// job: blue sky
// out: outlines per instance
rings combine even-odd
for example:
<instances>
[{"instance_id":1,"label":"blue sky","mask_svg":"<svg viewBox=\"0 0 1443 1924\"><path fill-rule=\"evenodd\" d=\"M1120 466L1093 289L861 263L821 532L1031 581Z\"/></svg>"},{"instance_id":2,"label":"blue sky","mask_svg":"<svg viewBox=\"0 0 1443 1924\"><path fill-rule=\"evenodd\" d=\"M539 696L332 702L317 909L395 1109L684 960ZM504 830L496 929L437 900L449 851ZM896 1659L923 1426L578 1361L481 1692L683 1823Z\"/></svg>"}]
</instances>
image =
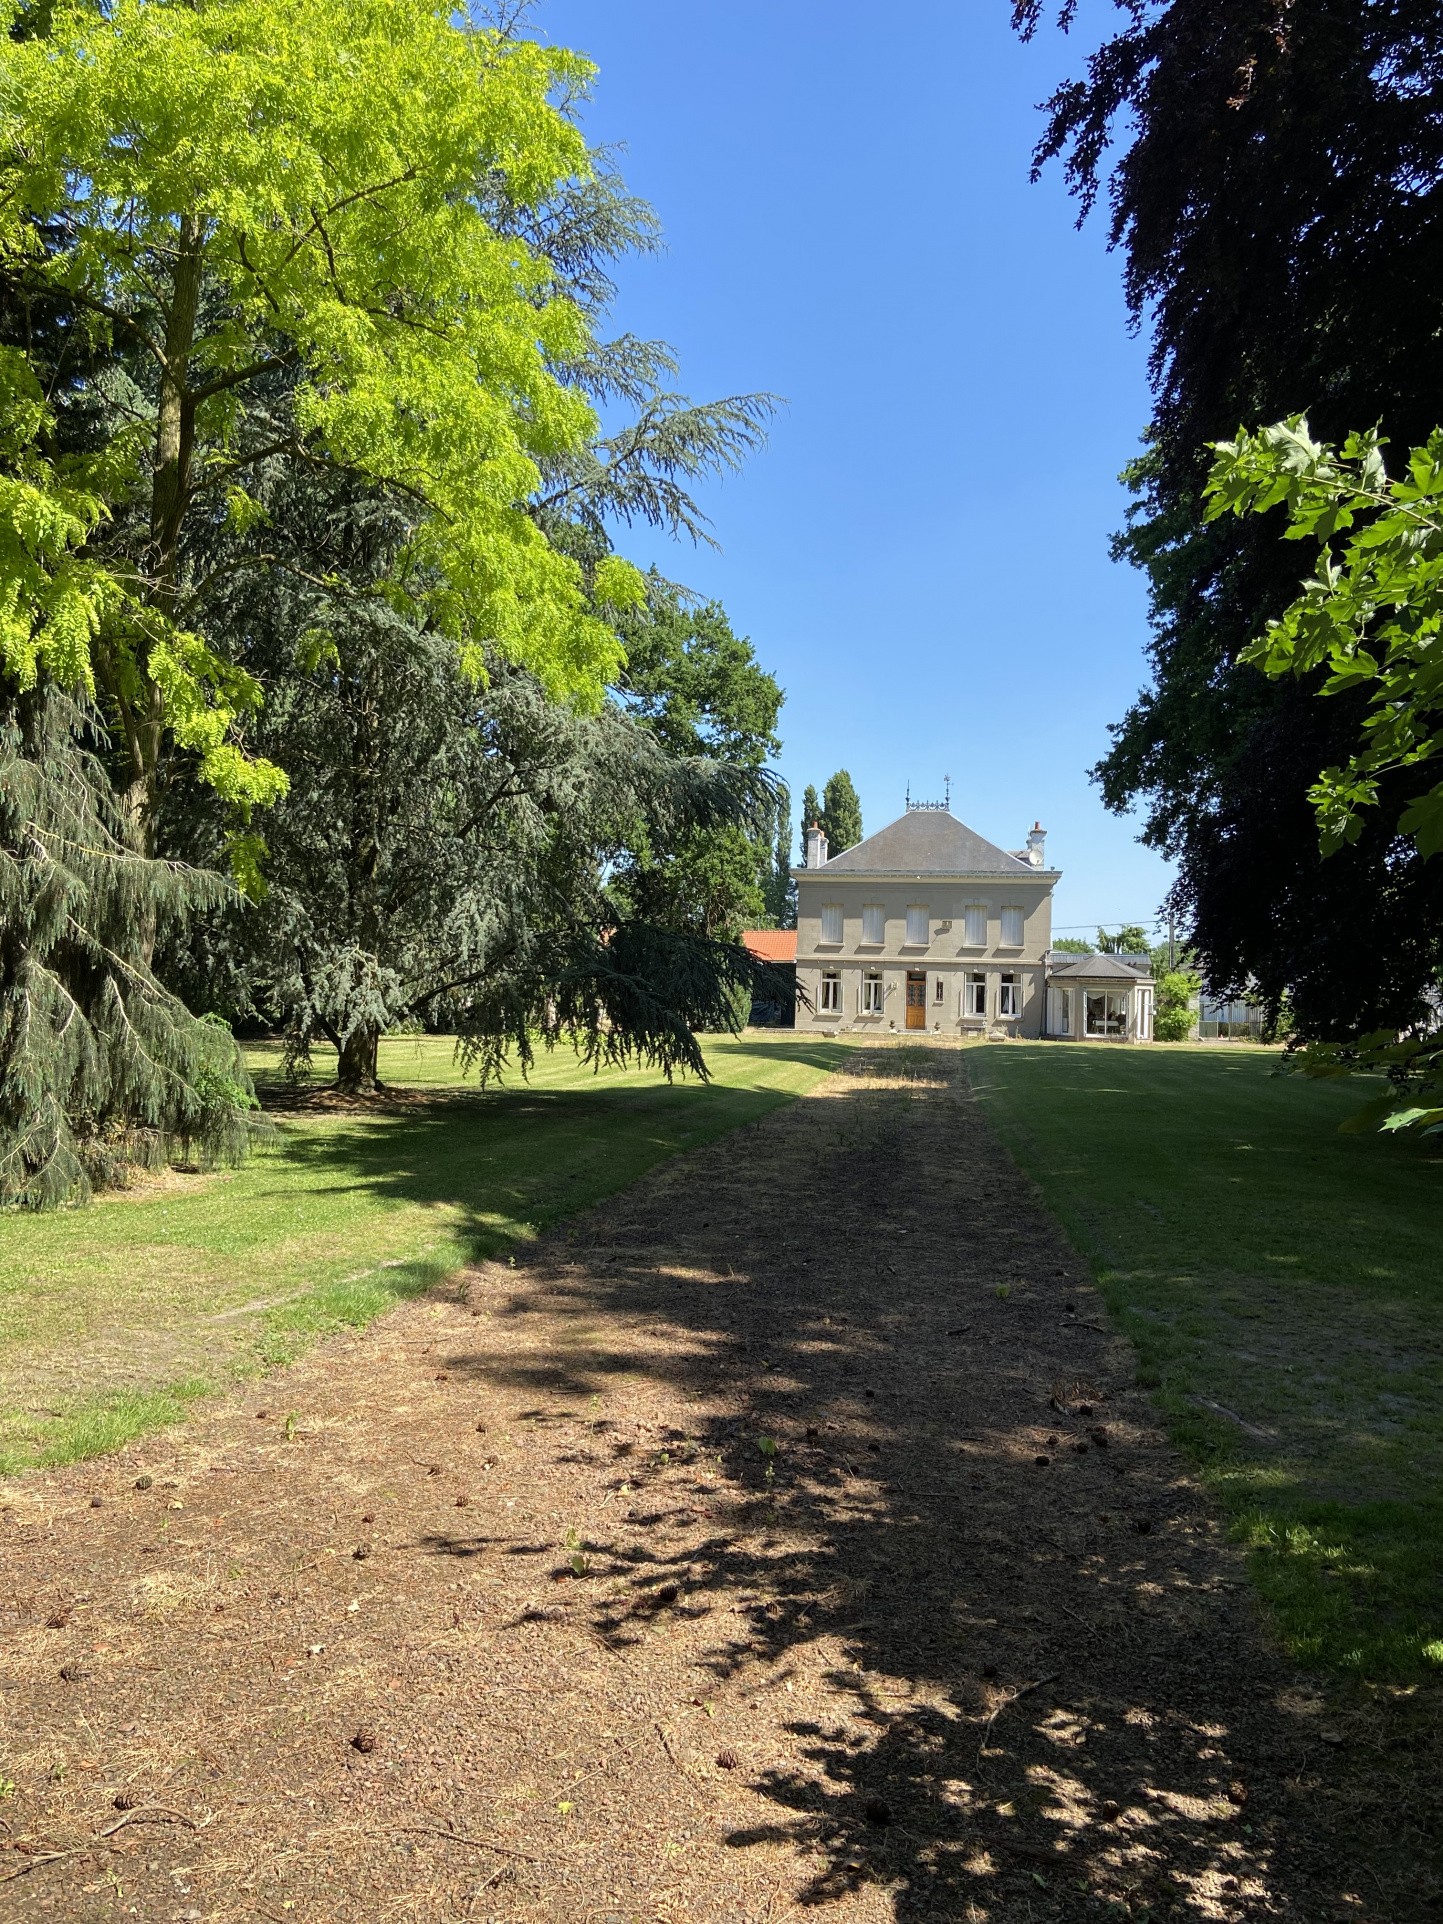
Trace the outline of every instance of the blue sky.
<instances>
[{"instance_id":1,"label":"blue sky","mask_svg":"<svg viewBox=\"0 0 1443 1924\"><path fill-rule=\"evenodd\" d=\"M624 267L616 323L673 344L694 398L765 388L785 397L766 452L704 494L721 552L629 537L624 550L721 601L785 688L783 771L796 795L844 765L857 783L869 831L901 813L906 787L930 800L951 774L954 811L991 839L1016 848L1037 816L1049 832L1048 857L1065 871L1054 908L1058 931L1153 916L1170 879L1167 865L1136 843L1136 824L1107 814L1086 774L1145 675L1143 584L1107 555L1126 503L1117 479L1148 418L1144 340L1128 336L1117 261L1096 220L1080 233L1055 169L1037 186L1027 178L1040 101L1083 51L1052 34L1025 48L1008 31L1008 0L918 0L897 14L845 0L539 0L531 31L591 55L601 70L584 123L592 139L625 142L624 175L661 215L667 250Z\"/></svg>"}]
</instances>

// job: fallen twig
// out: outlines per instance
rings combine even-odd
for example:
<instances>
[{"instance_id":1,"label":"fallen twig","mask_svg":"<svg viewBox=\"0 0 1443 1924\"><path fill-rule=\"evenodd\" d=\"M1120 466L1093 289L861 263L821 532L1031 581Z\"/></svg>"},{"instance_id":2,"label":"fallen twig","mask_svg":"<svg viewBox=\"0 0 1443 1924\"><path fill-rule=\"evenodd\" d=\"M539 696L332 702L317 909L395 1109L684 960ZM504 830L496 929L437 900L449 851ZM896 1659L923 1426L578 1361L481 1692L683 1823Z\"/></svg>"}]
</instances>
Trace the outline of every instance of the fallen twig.
<instances>
[{"instance_id":1,"label":"fallen twig","mask_svg":"<svg viewBox=\"0 0 1443 1924\"><path fill-rule=\"evenodd\" d=\"M388 1825L388 1830L398 1834L424 1834L437 1836L446 1841L484 1850L533 1864L539 1861L536 1857L518 1849L485 1839L427 1824Z\"/></svg>"},{"instance_id":2,"label":"fallen twig","mask_svg":"<svg viewBox=\"0 0 1443 1924\"><path fill-rule=\"evenodd\" d=\"M88 1851L129 1824L151 1816L179 1822L194 1830L201 1828L201 1823L169 1807L155 1806L140 1806L122 1814L117 1820L101 1829L85 1842L58 1850L39 1852L29 1856L24 1864L0 1874L0 1883L14 1880L36 1869Z\"/></svg>"},{"instance_id":3,"label":"fallen twig","mask_svg":"<svg viewBox=\"0 0 1443 1924\"><path fill-rule=\"evenodd\" d=\"M1095 1626L1058 1599L1058 1604L1062 1611L1076 1622L1093 1636L1102 1635Z\"/></svg>"},{"instance_id":4,"label":"fallen twig","mask_svg":"<svg viewBox=\"0 0 1443 1924\"><path fill-rule=\"evenodd\" d=\"M1248 1434L1261 1441L1272 1443L1276 1441L1276 1433L1265 1428L1252 1423L1228 1407L1201 1395L1193 1395L1190 1400L1195 1403L1227 1418Z\"/></svg>"},{"instance_id":5,"label":"fallen twig","mask_svg":"<svg viewBox=\"0 0 1443 1924\"><path fill-rule=\"evenodd\" d=\"M674 1749L669 1736L663 1725L658 1720L655 1726L667 1755L674 1766L689 1781L693 1781L691 1774Z\"/></svg>"},{"instance_id":6,"label":"fallen twig","mask_svg":"<svg viewBox=\"0 0 1443 1924\"><path fill-rule=\"evenodd\" d=\"M1056 1680L1059 1673L1051 1673L1019 1688L995 1707L987 1720L979 1746L978 1757L982 1756L995 1723L1003 1711L1022 1699Z\"/></svg>"}]
</instances>

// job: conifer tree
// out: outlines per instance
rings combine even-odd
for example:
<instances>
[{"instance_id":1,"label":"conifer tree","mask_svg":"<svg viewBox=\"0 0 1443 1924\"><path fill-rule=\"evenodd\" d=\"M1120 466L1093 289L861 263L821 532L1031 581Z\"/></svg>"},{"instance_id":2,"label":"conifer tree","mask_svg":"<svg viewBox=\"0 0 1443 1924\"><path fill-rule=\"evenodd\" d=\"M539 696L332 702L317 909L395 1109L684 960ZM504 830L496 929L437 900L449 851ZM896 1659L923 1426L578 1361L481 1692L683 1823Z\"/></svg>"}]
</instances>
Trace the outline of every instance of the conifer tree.
<instances>
[{"instance_id":1,"label":"conifer tree","mask_svg":"<svg viewBox=\"0 0 1443 1924\"><path fill-rule=\"evenodd\" d=\"M807 866L807 831L814 826L822 826L822 804L815 787L809 783L804 790L799 828L800 842L800 866Z\"/></svg>"},{"instance_id":2,"label":"conifer tree","mask_svg":"<svg viewBox=\"0 0 1443 1924\"><path fill-rule=\"evenodd\" d=\"M219 877L138 855L120 832L107 776L94 755L94 722L46 677L25 693L0 690L0 1205L47 1206L86 1199L93 1183L115 1181L131 1165L153 1166L177 1155L193 1155L203 1163L237 1159L247 1147L254 1104L234 1040L224 1023L198 1019L156 979L139 947L138 929L174 927L233 893Z\"/></svg>"},{"instance_id":3,"label":"conifer tree","mask_svg":"<svg viewBox=\"0 0 1443 1924\"><path fill-rule=\"evenodd\" d=\"M824 788L822 802L822 825L828 837L829 857L854 846L863 839L862 813L859 798L849 773L844 769L832 774Z\"/></svg>"}]
</instances>

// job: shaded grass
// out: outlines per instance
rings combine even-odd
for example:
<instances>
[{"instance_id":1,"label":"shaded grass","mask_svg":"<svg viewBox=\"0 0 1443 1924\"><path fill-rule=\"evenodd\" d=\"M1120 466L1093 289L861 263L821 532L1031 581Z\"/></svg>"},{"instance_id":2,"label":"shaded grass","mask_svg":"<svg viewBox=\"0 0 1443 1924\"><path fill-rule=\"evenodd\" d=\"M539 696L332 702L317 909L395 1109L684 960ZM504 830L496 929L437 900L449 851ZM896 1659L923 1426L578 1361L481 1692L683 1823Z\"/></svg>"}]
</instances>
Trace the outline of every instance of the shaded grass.
<instances>
[{"instance_id":1,"label":"shaded grass","mask_svg":"<svg viewBox=\"0 0 1443 1924\"><path fill-rule=\"evenodd\" d=\"M1094 1269L1112 1314L1137 1347L1141 1375L1250 1550L1253 1572L1288 1647L1300 1660L1369 1677L1436 1672L1443 1663L1443 1276L1438 1259L1443 1159L1421 1142L1337 1132L1363 1098L1358 1088L1276 1076L1274 1051L1171 1048L1132 1050L1041 1043L970 1052L971 1079L1011 1152L1035 1180Z\"/></svg>"},{"instance_id":2,"label":"shaded grass","mask_svg":"<svg viewBox=\"0 0 1443 1924\"><path fill-rule=\"evenodd\" d=\"M639 1071L593 1072L561 1051L540 1059L531 1081L484 1092L463 1084L446 1038L391 1038L382 1047L381 1076L397 1089L425 1095L383 1107L280 1107L273 1134L242 1169L209 1176L176 1176L78 1211L5 1218L0 1246L0 1472L88 1457L173 1420L200 1391L286 1361L321 1333L364 1324L398 1300L425 1290L467 1262L496 1256L632 1181L660 1160L745 1124L812 1086L844 1057L845 1045L782 1034L708 1040L708 1084ZM250 1051L263 1100L282 1096L277 1050Z\"/></svg>"}]
</instances>

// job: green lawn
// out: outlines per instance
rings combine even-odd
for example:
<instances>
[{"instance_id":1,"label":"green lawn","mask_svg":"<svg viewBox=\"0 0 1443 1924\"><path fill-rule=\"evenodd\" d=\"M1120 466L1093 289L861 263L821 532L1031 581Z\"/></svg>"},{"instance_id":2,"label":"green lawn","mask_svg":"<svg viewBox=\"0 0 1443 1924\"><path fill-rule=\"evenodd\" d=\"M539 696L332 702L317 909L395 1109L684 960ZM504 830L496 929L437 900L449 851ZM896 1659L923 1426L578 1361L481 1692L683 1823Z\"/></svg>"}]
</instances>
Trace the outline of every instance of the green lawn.
<instances>
[{"instance_id":1,"label":"green lawn","mask_svg":"<svg viewBox=\"0 0 1443 1924\"><path fill-rule=\"evenodd\" d=\"M1443 1155L1411 1139L1337 1133L1367 1090L1276 1075L1277 1053L1258 1049L1121 1049L1042 1043L979 1049L968 1054L971 1078L1013 1155L1034 1178L1094 1269L1113 1314L1138 1348L1143 1377L1252 1550L1255 1573L1287 1643L1300 1659L1376 1677L1443 1669Z\"/></svg>"},{"instance_id":2,"label":"green lawn","mask_svg":"<svg viewBox=\"0 0 1443 1924\"><path fill-rule=\"evenodd\" d=\"M183 1413L186 1401L234 1377L283 1360L319 1331L365 1322L398 1298L433 1284L470 1259L499 1252L630 1182L659 1160L743 1124L811 1086L842 1058L845 1046L780 1033L708 1040L712 1082L666 1080L654 1072L592 1072L561 1051L540 1058L530 1080L482 1093L462 1085L446 1038L393 1038L382 1045L383 1080L428 1091L426 1099L388 1113L305 1111L275 1115L273 1137L242 1169L205 1176L179 1176L73 1211L0 1220L0 1472L92 1455ZM279 1092L277 1052L260 1047L250 1057L262 1094Z\"/></svg>"}]
</instances>

